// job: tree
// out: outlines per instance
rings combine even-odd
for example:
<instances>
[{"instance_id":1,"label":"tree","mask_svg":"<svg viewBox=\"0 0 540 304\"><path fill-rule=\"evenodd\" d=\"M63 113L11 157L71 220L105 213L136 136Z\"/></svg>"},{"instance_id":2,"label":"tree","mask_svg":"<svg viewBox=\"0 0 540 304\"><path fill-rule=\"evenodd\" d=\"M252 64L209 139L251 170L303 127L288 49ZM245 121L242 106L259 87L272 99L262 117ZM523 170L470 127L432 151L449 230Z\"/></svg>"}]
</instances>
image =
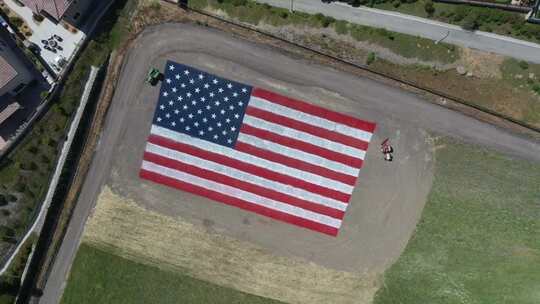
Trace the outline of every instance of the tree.
<instances>
[{"instance_id":1,"label":"tree","mask_svg":"<svg viewBox=\"0 0 540 304\"><path fill-rule=\"evenodd\" d=\"M425 2L424 7L424 8L429 17L433 16L435 9L433 1L429 0Z\"/></svg>"},{"instance_id":2,"label":"tree","mask_svg":"<svg viewBox=\"0 0 540 304\"><path fill-rule=\"evenodd\" d=\"M463 24L462 22L462 27L464 30L471 31L477 30L479 26L478 19L478 15L473 13L468 15L464 18Z\"/></svg>"}]
</instances>

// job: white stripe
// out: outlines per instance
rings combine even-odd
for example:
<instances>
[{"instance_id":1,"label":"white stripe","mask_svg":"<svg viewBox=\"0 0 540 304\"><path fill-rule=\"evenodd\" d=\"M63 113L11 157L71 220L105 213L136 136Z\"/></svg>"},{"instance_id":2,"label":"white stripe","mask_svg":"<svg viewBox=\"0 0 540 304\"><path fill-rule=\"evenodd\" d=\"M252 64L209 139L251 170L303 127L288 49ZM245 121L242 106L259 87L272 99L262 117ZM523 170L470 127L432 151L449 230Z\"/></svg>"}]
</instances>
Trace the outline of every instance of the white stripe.
<instances>
[{"instance_id":1,"label":"white stripe","mask_svg":"<svg viewBox=\"0 0 540 304\"><path fill-rule=\"evenodd\" d=\"M257 108L277 114L322 128L340 133L351 137L360 139L364 141L369 142L372 136L372 133L364 130L355 128L332 121L313 115L271 102L265 99L255 96L251 96L248 106Z\"/></svg>"},{"instance_id":2,"label":"white stripe","mask_svg":"<svg viewBox=\"0 0 540 304\"><path fill-rule=\"evenodd\" d=\"M245 115L243 123L253 127L265 130L286 137L300 140L309 143L313 145L322 147L332 151L350 156L356 158L364 159L365 151L360 149L355 148L333 141L332 141L316 136L294 129L281 125L266 121L249 115Z\"/></svg>"},{"instance_id":3,"label":"white stripe","mask_svg":"<svg viewBox=\"0 0 540 304\"><path fill-rule=\"evenodd\" d=\"M306 153L306 152L288 147L259 138L248 134L240 133L238 137L238 142L246 143L262 149L281 154L309 163L327 168L331 170L355 177L357 177L360 170L357 168L353 167L327 159L313 154Z\"/></svg>"},{"instance_id":4,"label":"white stripe","mask_svg":"<svg viewBox=\"0 0 540 304\"><path fill-rule=\"evenodd\" d=\"M332 227L337 228L341 227L341 220L307 210L294 206L259 196L255 194L222 184L217 183L213 181L207 180L187 173L162 166L143 160L142 169L152 172L184 182L190 183L200 187L228 195L254 204L299 217Z\"/></svg>"},{"instance_id":5,"label":"white stripe","mask_svg":"<svg viewBox=\"0 0 540 304\"><path fill-rule=\"evenodd\" d=\"M344 211L348 207L346 203L337 200L288 185L270 180L248 173L199 158L180 152L149 143L147 143L147 151L161 155L187 163L219 173L227 175L240 180L248 181L254 184L286 194L290 195L318 204ZM222 155L244 161L255 157L232 149L180 133L164 129L170 132L163 132L162 127L152 126L152 133L169 138L175 141L184 143ZM310 180L304 175L298 177L304 180ZM346 194L352 194L353 187L346 185L351 188ZM163 133L176 133L168 136ZM162 129L154 132L158 128Z\"/></svg>"},{"instance_id":6,"label":"white stripe","mask_svg":"<svg viewBox=\"0 0 540 304\"><path fill-rule=\"evenodd\" d=\"M201 144L196 140L197 144L193 144L195 138L188 136L178 141L195 146L201 149L227 156L227 157L247 163L278 173L308 181L313 184L323 187L342 192L350 195L355 187L333 179L328 178L309 172L301 170L268 160L254 156L250 154L239 151L213 143L205 141Z\"/></svg>"}]
</instances>

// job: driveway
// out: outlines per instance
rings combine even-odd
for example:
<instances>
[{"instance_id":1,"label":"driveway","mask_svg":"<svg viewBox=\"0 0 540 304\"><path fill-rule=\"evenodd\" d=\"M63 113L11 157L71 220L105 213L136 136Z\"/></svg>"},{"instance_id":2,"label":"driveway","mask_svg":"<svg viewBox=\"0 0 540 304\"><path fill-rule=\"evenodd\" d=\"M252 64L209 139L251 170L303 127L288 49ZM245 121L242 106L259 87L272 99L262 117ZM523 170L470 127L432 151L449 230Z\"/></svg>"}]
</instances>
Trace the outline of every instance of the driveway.
<instances>
[{"instance_id":1,"label":"driveway","mask_svg":"<svg viewBox=\"0 0 540 304\"><path fill-rule=\"evenodd\" d=\"M540 64L540 45L500 35L478 31L474 32L466 31L457 26L409 15L388 11L363 7L355 8L342 3L334 3L326 4L319 0L294 0L294 10L312 14L321 13L334 18L372 27L383 28L396 32L436 40L444 38L444 42L470 48L499 54ZM291 0L255 0L261 3L266 3L270 5L289 9L291 5Z\"/></svg>"}]
</instances>

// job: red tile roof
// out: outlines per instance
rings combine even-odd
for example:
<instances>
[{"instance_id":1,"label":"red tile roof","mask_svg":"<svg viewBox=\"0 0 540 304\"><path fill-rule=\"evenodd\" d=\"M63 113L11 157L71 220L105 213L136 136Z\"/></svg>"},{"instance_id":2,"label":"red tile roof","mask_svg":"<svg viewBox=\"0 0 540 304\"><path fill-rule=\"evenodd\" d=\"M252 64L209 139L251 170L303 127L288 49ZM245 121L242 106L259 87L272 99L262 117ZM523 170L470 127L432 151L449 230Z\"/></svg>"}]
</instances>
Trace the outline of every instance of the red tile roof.
<instances>
[{"instance_id":1,"label":"red tile roof","mask_svg":"<svg viewBox=\"0 0 540 304\"><path fill-rule=\"evenodd\" d=\"M6 85L13 79L17 76L17 72L13 67L13 66L6 61L1 55L0 58L0 88L2 88Z\"/></svg>"},{"instance_id":2,"label":"red tile roof","mask_svg":"<svg viewBox=\"0 0 540 304\"><path fill-rule=\"evenodd\" d=\"M34 13L38 14L44 11L54 18L59 21L62 17L66 11L73 0L20 0L23 4L30 8Z\"/></svg>"}]
</instances>

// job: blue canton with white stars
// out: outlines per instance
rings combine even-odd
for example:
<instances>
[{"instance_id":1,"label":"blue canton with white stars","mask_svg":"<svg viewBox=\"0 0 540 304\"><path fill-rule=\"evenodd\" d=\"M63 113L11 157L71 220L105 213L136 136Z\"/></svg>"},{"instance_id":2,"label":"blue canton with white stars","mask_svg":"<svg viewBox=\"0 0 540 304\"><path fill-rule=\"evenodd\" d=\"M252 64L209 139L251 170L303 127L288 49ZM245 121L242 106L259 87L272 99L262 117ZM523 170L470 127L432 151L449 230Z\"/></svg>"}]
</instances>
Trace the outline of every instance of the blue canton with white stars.
<instances>
[{"instance_id":1,"label":"blue canton with white stars","mask_svg":"<svg viewBox=\"0 0 540 304\"><path fill-rule=\"evenodd\" d=\"M164 79L161 85L159 100L154 117L153 124L178 132L182 132L191 136L229 147L234 147L238 136L246 108L250 98L252 87L207 73L185 65L167 61L164 74Z\"/></svg>"}]
</instances>

